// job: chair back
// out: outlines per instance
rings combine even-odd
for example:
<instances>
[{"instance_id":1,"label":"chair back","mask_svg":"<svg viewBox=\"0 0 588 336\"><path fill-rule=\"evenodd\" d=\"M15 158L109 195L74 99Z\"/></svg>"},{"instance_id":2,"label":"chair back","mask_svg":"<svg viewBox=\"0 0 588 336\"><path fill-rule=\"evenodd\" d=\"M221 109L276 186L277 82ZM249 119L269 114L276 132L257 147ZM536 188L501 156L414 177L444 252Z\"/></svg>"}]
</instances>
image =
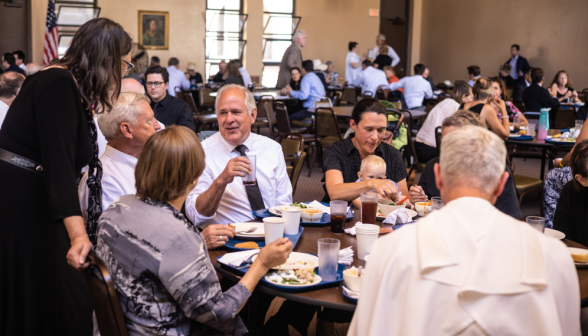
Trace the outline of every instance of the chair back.
<instances>
[{"instance_id":1,"label":"chair back","mask_svg":"<svg viewBox=\"0 0 588 336\"><path fill-rule=\"evenodd\" d=\"M292 131L288 114L287 109L284 104L285 103L279 102L277 102L275 107L276 127L280 133L287 134L287 133L291 133Z\"/></svg>"},{"instance_id":2,"label":"chair back","mask_svg":"<svg viewBox=\"0 0 588 336\"><path fill-rule=\"evenodd\" d=\"M88 283L93 304L95 310L96 318L101 335L118 336L128 336L128 333L124 315L111 277L105 265L96 255L92 250L88 255L90 262L90 266L85 271L86 278Z\"/></svg>"},{"instance_id":3,"label":"chair back","mask_svg":"<svg viewBox=\"0 0 588 336\"><path fill-rule=\"evenodd\" d=\"M292 196L294 196L299 178L302 168L304 164L304 161L307 155L307 146L303 146L303 148L297 159L296 159L294 163L294 167L293 171L291 175L291 181L293 192L292 191Z\"/></svg>"},{"instance_id":4,"label":"chair back","mask_svg":"<svg viewBox=\"0 0 588 336\"><path fill-rule=\"evenodd\" d=\"M274 103L274 97L270 95L261 95L258 101L257 110L257 119L263 119L268 118L266 109L265 104L266 101L271 101L271 103L272 107Z\"/></svg>"},{"instance_id":5,"label":"chair back","mask_svg":"<svg viewBox=\"0 0 588 336\"><path fill-rule=\"evenodd\" d=\"M409 177L412 171L416 169L419 173L423 170L416 154L416 151L411 130L412 128L412 117L405 119L408 128L407 133L407 144L405 147L405 157L407 162L409 163L410 169L408 173Z\"/></svg>"},{"instance_id":6,"label":"chair back","mask_svg":"<svg viewBox=\"0 0 588 336\"><path fill-rule=\"evenodd\" d=\"M353 105L357 104L357 94L356 90L354 86L347 86L347 85L343 88L340 102L346 104Z\"/></svg>"},{"instance_id":7,"label":"chair back","mask_svg":"<svg viewBox=\"0 0 588 336\"><path fill-rule=\"evenodd\" d=\"M440 150L442 138L442 126L439 126L435 128L435 136L437 152L437 155L440 156Z\"/></svg>"},{"instance_id":8,"label":"chair back","mask_svg":"<svg viewBox=\"0 0 588 336\"><path fill-rule=\"evenodd\" d=\"M522 101L514 100L513 103L519 110L522 113L528 112L527 111L523 102Z\"/></svg>"},{"instance_id":9,"label":"chair back","mask_svg":"<svg viewBox=\"0 0 588 336\"><path fill-rule=\"evenodd\" d=\"M364 91L362 95L362 99L369 98L374 98L374 93L370 91Z\"/></svg>"},{"instance_id":10,"label":"chair back","mask_svg":"<svg viewBox=\"0 0 588 336\"><path fill-rule=\"evenodd\" d=\"M435 107L435 105L439 102L436 100L430 100L426 103L425 112L428 113Z\"/></svg>"},{"instance_id":11,"label":"chair back","mask_svg":"<svg viewBox=\"0 0 588 336\"><path fill-rule=\"evenodd\" d=\"M340 91L334 91L333 96L333 106L341 106L341 102L342 92Z\"/></svg>"},{"instance_id":12,"label":"chair back","mask_svg":"<svg viewBox=\"0 0 588 336\"><path fill-rule=\"evenodd\" d=\"M210 95L213 91L213 89L204 87L199 88L199 94L200 104L201 108L214 108L215 102L215 97L211 97Z\"/></svg>"},{"instance_id":13,"label":"chair back","mask_svg":"<svg viewBox=\"0 0 588 336\"><path fill-rule=\"evenodd\" d=\"M201 132L197 134L201 142L205 140L213 135L219 131L213 130L208 130L206 131L201 131Z\"/></svg>"},{"instance_id":14,"label":"chair back","mask_svg":"<svg viewBox=\"0 0 588 336\"><path fill-rule=\"evenodd\" d=\"M181 89L181 94L178 94L178 92L176 92L177 97L182 97L185 102L187 102L191 109L193 113L197 116L199 115L199 112L197 108L196 104L190 91L191 90Z\"/></svg>"},{"instance_id":15,"label":"chair back","mask_svg":"<svg viewBox=\"0 0 588 336\"><path fill-rule=\"evenodd\" d=\"M184 100L183 93L183 88L179 86L174 87L175 97L179 99Z\"/></svg>"},{"instance_id":16,"label":"chair back","mask_svg":"<svg viewBox=\"0 0 588 336\"><path fill-rule=\"evenodd\" d=\"M335 114L333 109L329 107L320 107L315 110L316 119L315 134L315 139L318 144L318 137L325 137L334 136L339 138L339 140L342 140L339 125Z\"/></svg>"},{"instance_id":17,"label":"chair back","mask_svg":"<svg viewBox=\"0 0 588 336\"><path fill-rule=\"evenodd\" d=\"M386 96L383 89L382 88L378 88L376 92L376 99L379 100L386 100Z\"/></svg>"},{"instance_id":18,"label":"chair back","mask_svg":"<svg viewBox=\"0 0 588 336\"><path fill-rule=\"evenodd\" d=\"M448 91L448 86L444 83L439 83L437 84L436 85L436 86L438 89L443 91L446 92Z\"/></svg>"},{"instance_id":19,"label":"chair back","mask_svg":"<svg viewBox=\"0 0 588 336\"><path fill-rule=\"evenodd\" d=\"M314 101L314 106L315 108L320 107L332 107L333 105L333 104L330 98L326 97L316 97Z\"/></svg>"},{"instance_id":20,"label":"chair back","mask_svg":"<svg viewBox=\"0 0 588 336\"><path fill-rule=\"evenodd\" d=\"M576 113L574 108L562 108L560 107L557 111L555 120L555 124L552 128L560 129L564 129L571 128L575 127L575 123Z\"/></svg>"},{"instance_id":21,"label":"chair back","mask_svg":"<svg viewBox=\"0 0 588 336\"><path fill-rule=\"evenodd\" d=\"M301 147L302 147L302 141L293 139L291 139L284 137L281 141L281 145L284 156L297 156Z\"/></svg>"}]
</instances>

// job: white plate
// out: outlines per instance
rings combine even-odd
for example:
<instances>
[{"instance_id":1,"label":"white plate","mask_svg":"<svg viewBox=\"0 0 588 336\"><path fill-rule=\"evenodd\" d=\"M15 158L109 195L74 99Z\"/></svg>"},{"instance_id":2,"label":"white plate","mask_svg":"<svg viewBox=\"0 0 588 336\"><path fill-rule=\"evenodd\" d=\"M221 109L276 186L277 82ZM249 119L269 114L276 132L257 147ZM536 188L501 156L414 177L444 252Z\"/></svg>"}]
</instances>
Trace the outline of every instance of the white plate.
<instances>
[{"instance_id":1,"label":"white plate","mask_svg":"<svg viewBox=\"0 0 588 336\"><path fill-rule=\"evenodd\" d=\"M573 247L568 247L570 254L577 254L588 253L588 250L586 249L577 248ZM575 265L578 266L588 266L588 263L583 263L575 262L574 260Z\"/></svg>"},{"instance_id":2,"label":"white plate","mask_svg":"<svg viewBox=\"0 0 588 336\"><path fill-rule=\"evenodd\" d=\"M291 252L285 264L280 265L272 268L273 270L288 269L311 268L315 267L315 268L319 266L319 261L318 257L310 254L297 252ZM251 260L255 262L257 255Z\"/></svg>"},{"instance_id":3,"label":"white plate","mask_svg":"<svg viewBox=\"0 0 588 336\"><path fill-rule=\"evenodd\" d=\"M412 217L416 217L418 215L416 211L410 209L406 209L410 215ZM378 213L377 216L377 218L381 219L385 219L387 217L385 216L384 216Z\"/></svg>"},{"instance_id":4,"label":"white plate","mask_svg":"<svg viewBox=\"0 0 588 336\"><path fill-rule=\"evenodd\" d=\"M548 228L545 228L544 234L551 237L558 239L563 239L565 238L565 234L563 232L556 230Z\"/></svg>"},{"instance_id":5,"label":"white plate","mask_svg":"<svg viewBox=\"0 0 588 336\"><path fill-rule=\"evenodd\" d=\"M512 134L508 137L515 138L522 136L519 134Z\"/></svg>"},{"instance_id":6,"label":"white plate","mask_svg":"<svg viewBox=\"0 0 588 336\"><path fill-rule=\"evenodd\" d=\"M237 223L232 225L236 226L236 232L235 237L244 238L259 237L263 237L265 236L264 229L264 224L262 223ZM243 233L254 227L258 227L257 228L254 232L250 233Z\"/></svg>"},{"instance_id":7,"label":"white plate","mask_svg":"<svg viewBox=\"0 0 588 336\"><path fill-rule=\"evenodd\" d=\"M512 124L510 127L511 132L512 131L514 130L514 126ZM520 126L521 131L522 130L526 129L526 126Z\"/></svg>"},{"instance_id":8,"label":"white plate","mask_svg":"<svg viewBox=\"0 0 588 336\"><path fill-rule=\"evenodd\" d=\"M281 216L281 211L285 208L289 206L283 205L280 206L274 206L269 209L269 212L277 216Z\"/></svg>"},{"instance_id":9,"label":"white plate","mask_svg":"<svg viewBox=\"0 0 588 336\"><path fill-rule=\"evenodd\" d=\"M265 280L272 284L277 286L288 287L305 287L312 286L318 284L322 281L322 278L317 274L315 274L313 282L308 284L293 284L285 283L287 284L277 283L270 280L268 275L265 276Z\"/></svg>"}]
</instances>

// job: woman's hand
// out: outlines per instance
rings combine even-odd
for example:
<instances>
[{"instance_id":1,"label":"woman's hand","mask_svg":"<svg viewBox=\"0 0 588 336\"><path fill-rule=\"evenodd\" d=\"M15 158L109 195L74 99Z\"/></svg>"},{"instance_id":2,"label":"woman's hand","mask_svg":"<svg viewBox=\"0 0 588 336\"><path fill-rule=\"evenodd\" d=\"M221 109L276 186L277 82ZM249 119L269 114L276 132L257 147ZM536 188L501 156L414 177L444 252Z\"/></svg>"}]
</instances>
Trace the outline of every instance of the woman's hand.
<instances>
[{"instance_id":1,"label":"woman's hand","mask_svg":"<svg viewBox=\"0 0 588 336\"><path fill-rule=\"evenodd\" d=\"M269 270L273 267L278 266L285 263L288 257L292 251L293 245L288 238L280 238L260 250L258 257L254 262L260 262L265 268Z\"/></svg>"},{"instance_id":2,"label":"woman's hand","mask_svg":"<svg viewBox=\"0 0 588 336\"><path fill-rule=\"evenodd\" d=\"M90 263L86 261L87 256L92 247L92 244L89 239L88 235L83 235L75 238L71 240L71 247L67 254L67 260L69 264L77 270L80 271L88 267Z\"/></svg>"}]
</instances>

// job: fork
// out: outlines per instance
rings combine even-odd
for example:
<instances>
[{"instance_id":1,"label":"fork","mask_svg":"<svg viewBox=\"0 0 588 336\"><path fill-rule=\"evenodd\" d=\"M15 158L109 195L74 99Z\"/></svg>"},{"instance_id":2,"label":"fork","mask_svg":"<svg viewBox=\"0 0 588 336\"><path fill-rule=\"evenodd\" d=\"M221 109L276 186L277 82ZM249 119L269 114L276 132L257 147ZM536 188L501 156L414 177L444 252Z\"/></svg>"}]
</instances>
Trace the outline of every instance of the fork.
<instances>
[{"instance_id":1,"label":"fork","mask_svg":"<svg viewBox=\"0 0 588 336\"><path fill-rule=\"evenodd\" d=\"M242 232L238 232L239 234L250 233L251 233L257 230L258 227L253 227L248 230L243 232L242 230Z\"/></svg>"},{"instance_id":2,"label":"fork","mask_svg":"<svg viewBox=\"0 0 588 336\"><path fill-rule=\"evenodd\" d=\"M235 268L237 269L241 269L246 268L251 266L253 257L257 255L259 252L252 255L247 259L243 261L242 265L238 267Z\"/></svg>"}]
</instances>

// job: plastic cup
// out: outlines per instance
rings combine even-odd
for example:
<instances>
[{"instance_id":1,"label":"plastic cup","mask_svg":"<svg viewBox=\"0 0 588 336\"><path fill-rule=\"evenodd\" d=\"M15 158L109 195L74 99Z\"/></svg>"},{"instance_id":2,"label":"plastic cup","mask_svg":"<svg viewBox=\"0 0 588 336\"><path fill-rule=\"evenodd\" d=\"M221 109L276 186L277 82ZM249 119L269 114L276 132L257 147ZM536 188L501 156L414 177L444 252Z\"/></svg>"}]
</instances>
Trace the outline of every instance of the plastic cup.
<instances>
[{"instance_id":1,"label":"plastic cup","mask_svg":"<svg viewBox=\"0 0 588 336\"><path fill-rule=\"evenodd\" d=\"M536 216L530 216L526 218L526 222L530 225L535 229L542 233L544 233L546 220L545 218Z\"/></svg>"},{"instance_id":2,"label":"plastic cup","mask_svg":"<svg viewBox=\"0 0 588 336\"><path fill-rule=\"evenodd\" d=\"M431 211L440 210L444 205L444 204L441 197L432 197L431 200Z\"/></svg>"},{"instance_id":3,"label":"plastic cup","mask_svg":"<svg viewBox=\"0 0 588 336\"><path fill-rule=\"evenodd\" d=\"M330 202L331 233L342 234L344 230L346 220L347 206L347 202L339 200L334 200Z\"/></svg>"},{"instance_id":4,"label":"plastic cup","mask_svg":"<svg viewBox=\"0 0 588 336\"><path fill-rule=\"evenodd\" d=\"M245 157L250 161L250 164L252 168L252 170L250 174L246 174L246 176L242 179L245 186L251 185L255 185L256 183L256 156L254 155L249 155Z\"/></svg>"},{"instance_id":5,"label":"plastic cup","mask_svg":"<svg viewBox=\"0 0 588 336\"><path fill-rule=\"evenodd\" d=\"M301 213L301 209L296 207L290 207L282 210L282 217L285 221L284 230L285 235L294 235L298 234L299 230Z\"/></svg>"},{"instance_id":6,"label":"plastic cup","mask_svg":"<svg viewBox=\"0 0 588 336\"><path fill-rule=\"evenodd\" d=\"M582 129L584 121L582 120L575 120L575 130L577 131Z\"/></svg>"},{"instance_id":7,"label":"plastic cup","mask_svg":"<svg viewBox=\"0 0 588 336\"><path fill-rule=\"evenodd\" d=\"M521 123L521 119L518 117L514 117L513 120L513 127L514 131L518 132L520 129Z\"/></svg>"},{"instance_id":8,"label":"plastic cup","mask_svg":"<svg viewBox=\"0 0 588 336\"><path fill-rule=\"evenodd\" d=\"M319 273L323 281L334 281L337 277L338 261L340 246L340 242L338 239L328 238L323 238L318 240Z\"/></svg>"},{"instance_id":9,"label":"plastic cup","mask_svg":"<svg viewBox=\"0 0 588 336\"><path fill-rule=\"evenodd\" d=\"M530 121L527 125L526 130L527 135L534 137L535 133L535 128L536 124L534 123L530 123Z\"/></svg>"},{"instance_id":10,"label":"plastic cup","mask_svg":"<svg viewBox=\"0 0 588 336\"><path fill-rule=\"evenodd\" d=\"M263 219L265 235L265 242L266 246L280 238L283 238L285 222L283 218L277 217L268 217Z\"/></svg>"},{"instance_id":11,"label":"plastic cup","mask_svg":"<svg viewBox=\"0 0 588 336\"><path fill-rule=\"evenodd\" d=\"M360 194L361 206L361 222L369 224L376 224L377 211L378 207L378 195L374 192L363 192Z\"/></svg>"},{"instance_id":12,"label":"plastic cup","mask_svg":"<svg viewBox=\"0 0 588 336\"><path fill-rule=\"evenodd\" d=\"M379 226L371 224L364 224L360 226L356 226L356 231L357 249L358 259L363 260L366 255L370 254L374 244L378 238L379 234Z\"/></svg>"}]
</instances>

